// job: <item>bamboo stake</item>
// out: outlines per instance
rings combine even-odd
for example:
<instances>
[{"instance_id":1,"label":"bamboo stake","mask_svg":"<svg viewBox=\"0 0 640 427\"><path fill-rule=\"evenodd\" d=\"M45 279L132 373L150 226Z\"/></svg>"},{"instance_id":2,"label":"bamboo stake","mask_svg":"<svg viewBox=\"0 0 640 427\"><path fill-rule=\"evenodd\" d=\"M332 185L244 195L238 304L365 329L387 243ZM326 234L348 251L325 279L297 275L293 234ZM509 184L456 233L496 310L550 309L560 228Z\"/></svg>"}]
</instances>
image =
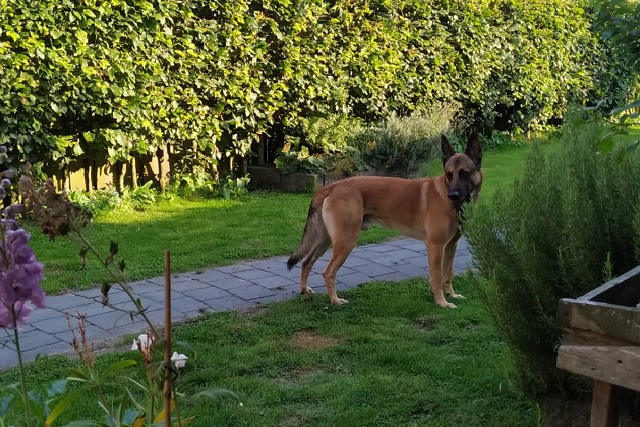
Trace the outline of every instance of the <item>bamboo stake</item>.
<instances>
[{"instance_id":1,"label":"bamboo stake","mask_svg":"<svg viewBox=\"0 0 640 427\"><path fill-rule=\"evenodd\" d=\"M164 375L164 400L165 422L165 427L171 427L171 372L170 368L171 360L171 282L170 253L170 249L165 249L165 333L164 362L165 366Z\"/></svg>"}]
</instances>

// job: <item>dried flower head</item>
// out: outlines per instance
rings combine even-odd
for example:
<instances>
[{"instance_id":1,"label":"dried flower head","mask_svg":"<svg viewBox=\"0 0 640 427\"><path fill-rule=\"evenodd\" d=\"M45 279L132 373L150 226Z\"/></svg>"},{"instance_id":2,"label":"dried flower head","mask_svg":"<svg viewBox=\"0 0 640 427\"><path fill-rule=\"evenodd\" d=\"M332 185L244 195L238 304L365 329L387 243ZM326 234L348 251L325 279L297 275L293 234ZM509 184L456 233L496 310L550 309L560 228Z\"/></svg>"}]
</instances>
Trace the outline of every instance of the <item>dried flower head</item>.
<instances>
[{"instance_id":1,"label":"dried flower head","mask_svg":"<svg viewBox=\"0 0 640 427\"><path fill-rule=\"evenodd\" d=\"M26 165L25 172L20 178L18 185L19 193L23 199L27 210L31 212L34 220L38 222L41 230L53 240L57 237L66 235L73 229L79 229L88 225L91 220L91 214L76 204L71 202L65 195L57 192L52 179L48 178L42 184L36 184L30 172L30 164Z\"/></svg>"}]
</instances>

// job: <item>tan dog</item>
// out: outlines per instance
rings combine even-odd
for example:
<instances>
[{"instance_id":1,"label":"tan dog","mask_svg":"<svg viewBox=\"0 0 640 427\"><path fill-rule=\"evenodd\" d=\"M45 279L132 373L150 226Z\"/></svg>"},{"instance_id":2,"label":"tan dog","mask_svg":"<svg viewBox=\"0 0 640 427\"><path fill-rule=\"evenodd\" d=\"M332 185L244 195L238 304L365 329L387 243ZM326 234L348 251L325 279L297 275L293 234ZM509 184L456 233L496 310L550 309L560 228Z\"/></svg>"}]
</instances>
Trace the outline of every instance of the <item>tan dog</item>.
<instances>
[{"instance_id":1,"label":"tan dog","mask_svg":"<svg viewBox=\"0 0 640 427\"><path fill-rule=\"evenodd\" d=\"M361 230L366 230L371 224L378 224L425 242L427 250L430 278L430 287L435 303L443 307L452 308L457 307L445 299L445 293L453 298L464 298L453 290L452 281L453 262L460 236L459 227L459 213L463 203L476 200L481 189L483 174L481 168L482 148L477 135L473 134L468 141L464 155L456 153L443 134L441 141L442 157L445 173L437 177L418 179L406 179L390 177L353 177L338 181L318 190L311 201L307 220L300 245L286 263L290 269L302 259L300 292L310 294L314 292L307 284L308 277L315 262L333 245L333 254L323 274L328 293L332 304L344 304L349 302L337 297L335 285L336 274L356 244Z\"/></svg>"}]
</instances>

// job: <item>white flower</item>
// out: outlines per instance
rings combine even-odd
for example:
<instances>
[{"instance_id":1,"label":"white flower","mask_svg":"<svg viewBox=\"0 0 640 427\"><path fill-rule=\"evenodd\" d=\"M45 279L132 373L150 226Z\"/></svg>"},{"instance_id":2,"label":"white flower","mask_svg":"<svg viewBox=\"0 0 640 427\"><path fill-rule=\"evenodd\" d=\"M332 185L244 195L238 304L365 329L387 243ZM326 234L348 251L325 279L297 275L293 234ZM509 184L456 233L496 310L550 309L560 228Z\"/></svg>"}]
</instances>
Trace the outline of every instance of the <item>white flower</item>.
<instances>
[{"instance_id":1,"label":"white flower","mask_svg":"<svg viewBox=\"0 0 640 427\"><path fill-rule=\"evenodd\" d=\"M180 368L184 367L188 358L187 356L183 354L179 354L176 352L174 352L171 358L171 360L174 364L176 368Z\"/></svg>"},{"instance_id":2,"label":"white flower","mask_svg":"<svg viewBox=\"0 0 640 427\"><path fill-rule=\"evenodd\" d=\"M131 350L140 350L144 354L148 354L150 346L152 345L153 341L150 334L140 334L137 339L134 339L132 345ZM137 346L139 342L139 347Z\"/></svg>"}]
</instances>

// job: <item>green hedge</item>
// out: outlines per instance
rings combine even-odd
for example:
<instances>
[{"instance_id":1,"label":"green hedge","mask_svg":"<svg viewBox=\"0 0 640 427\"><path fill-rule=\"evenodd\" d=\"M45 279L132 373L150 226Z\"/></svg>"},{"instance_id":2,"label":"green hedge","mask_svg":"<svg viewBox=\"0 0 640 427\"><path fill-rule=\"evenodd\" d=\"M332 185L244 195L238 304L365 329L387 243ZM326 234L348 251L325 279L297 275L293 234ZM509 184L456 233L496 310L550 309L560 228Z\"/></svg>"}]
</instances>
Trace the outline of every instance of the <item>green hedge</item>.
<instances>
[{"instance_id":1,"label":"green hedge","mask_svg":"<svg viewBox=\"0 0 640 427\"><path fill-rule=\"evenodd\" d=\"M569 102L593 102L602 97L618 102L626 87L625 71L590 30L592 15L584 10L583 1L553 0L514 1L410 0L301 1L279 0L161 0L89 0L82 2L71 0L0 0L0 142L10 144L12 157L63 165L71 160L98 153L113 162L128 159L133 152L148 153L166 143L174 144L174 152L186 152L195 146L213 159L248 154L252 143L276 121L295 130L300 118L339 112L373 121L394 111L404 115L418 107L458 101L463 107L462 126L529 129L561 116Z\"/></svg>"}]
</instances>

